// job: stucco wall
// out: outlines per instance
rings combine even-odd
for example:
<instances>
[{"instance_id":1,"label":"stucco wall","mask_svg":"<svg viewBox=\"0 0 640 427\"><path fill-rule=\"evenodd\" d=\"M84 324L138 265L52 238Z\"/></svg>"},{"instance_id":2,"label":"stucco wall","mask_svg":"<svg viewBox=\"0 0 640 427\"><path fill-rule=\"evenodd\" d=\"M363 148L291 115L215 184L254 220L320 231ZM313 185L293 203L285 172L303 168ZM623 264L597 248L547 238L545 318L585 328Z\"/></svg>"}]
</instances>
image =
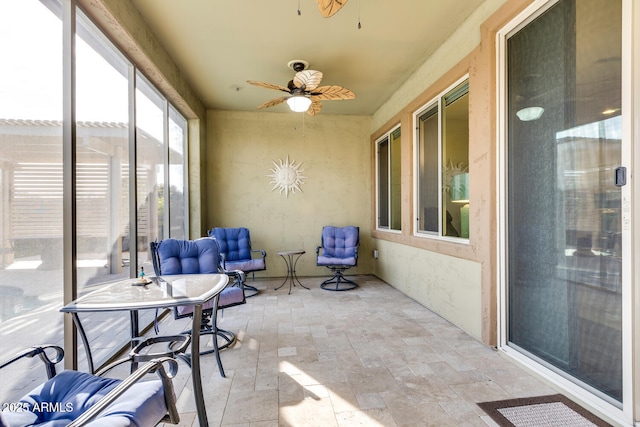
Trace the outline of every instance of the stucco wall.
<instances>
[{"instance_id":1,"label":"stucco wall","mask_svg":"<svg viewBox=\"0 0 640 427\"><path fill-rule=\"evenodd\" d=\"M493 98L495 92L494 61L495 38L485 30L488 21L496 21L495 13L508 1L502 0L486 0L445 43L406 80L400 88L372 117L372 140L396 124L402 123L403 162L402 167L403 226L401 235L374 231L374 245L390 253L391 259L381 258L373 268L376 274L414 299L485 342L496 345L496 245L495 120ZM470 77L469 105L470 235L469 244L415 236L413 196L414 167L412 114L467 73Z\"/></svg>"},{"instance_id":2,"label":"stucco wall","mask_svg":"<svg viewBox=\"0 0 640 427\"><path fill-rule=\"evenodd\" d=\"M267 250L267 271L256 276L278 277L286 274L283 260L274 252L281 250L302 248L306 251L296 268L299 276L314 276L327 275L328 269L315 266L315 248L319 244L323 225L355 225L360 227L361 246L358 267L350 270L349 274L372 272L372 256L369 217L372 203L370 196L372 181L369 162L370 154L369 138L370 117L356 116L337 116L322 114L314 117L304 116L297 113L211 111L207 111L207 207L206 228L244 226L250 228L253 247ZM290 193L287 197L277 189L273 190L272 177L273 162L286 161L287 155L290 162L300 163L305 177L300 192Z\"/></svg>"},{"instance_id":3,"label":"stucco wall","mask_svg":"<svg viewBox=\"0 0 640 427\"><path fill-rule=\"evenodd\" d=\"M373 273L404 293L458 326L475 337L481 337L482 332L481 311L481 268L479 263L383 240L375 240L375 246L380 256L373 264Z\"/></svg>"}]
</instances>

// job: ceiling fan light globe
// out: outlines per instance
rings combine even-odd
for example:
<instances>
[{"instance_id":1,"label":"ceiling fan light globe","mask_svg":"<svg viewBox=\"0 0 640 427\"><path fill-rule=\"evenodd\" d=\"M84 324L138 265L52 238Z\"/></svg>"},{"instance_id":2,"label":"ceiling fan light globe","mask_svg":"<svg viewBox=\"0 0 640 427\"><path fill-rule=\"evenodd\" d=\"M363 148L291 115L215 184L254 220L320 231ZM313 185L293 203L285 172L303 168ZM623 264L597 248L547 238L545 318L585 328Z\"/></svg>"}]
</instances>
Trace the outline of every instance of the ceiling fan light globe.
<instances>
[{"instance_id":1,"label":"ceiling fan light globe","mask_svg":"<svg viewBox=\"0 0 640 427\"><path fill-rule=\"evenodd\" d=\"M544 108L540 107L528 107L520 110L516 112L517 117L522 121L533 121L537 120L541 117L544 112Z\"/></svg>"},{"instance_id":2,"label":"ceiling fan light globe","mask_svg":"<svg viewBox=\"0 0 640 427\"><path fill-rule=\"evenodd\" d=\"M308 97L301 95L297 95L289 98L286 101L292 111L297 112L306 112L309 108L312 102Z\"/></svg>"}]
</instances>

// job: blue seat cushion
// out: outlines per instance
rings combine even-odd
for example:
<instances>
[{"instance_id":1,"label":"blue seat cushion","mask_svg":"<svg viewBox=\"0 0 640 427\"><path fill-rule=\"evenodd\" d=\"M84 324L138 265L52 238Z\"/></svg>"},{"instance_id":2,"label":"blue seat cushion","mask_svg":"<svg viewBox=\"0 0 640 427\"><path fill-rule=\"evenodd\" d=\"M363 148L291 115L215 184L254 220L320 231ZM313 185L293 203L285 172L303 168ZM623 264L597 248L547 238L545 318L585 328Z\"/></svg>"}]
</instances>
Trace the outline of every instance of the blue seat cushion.
<instances>
[{"instance_id":1,"label":"blue seat cushion","mask_svg":"<svg viewBox=\"0 0 640 427\"><path fill-rule=\"evenodd\" d=\"M160 242L157 249L160 262L161 275L190 274L205 274L218 273L218 268L220 261L220 253L218 244L215 239L207 238L202 238L194 240L165 239Z\"/></svg>"},{"instance_id":2,"label":"blue seat cushion","mask_svg":"<svg viewBox=\"0 0 640 427\"><path fill-rule=\"evenodd\" d=\"M244 290L241 288L236 286L232 286L225 289L220 295L218 304L219 308L225 308L245 303L245 297Z\"/></svg>"},{"instance_id":3,"label":"blue seat cushion","mask_svg":"<svg viewBox=\"0 0 640 427\"><path fill-rule=\"evenodd\" d=\"M356 266L356 258L352 256L353 257L348 257L344 258L319 255L317 258L317 266Z\"/></svg>"},{"instance_id":4,"label":"blue seat cushion","mask_svg":"<svg viewBox=\"0 0 640 427\"><path fill-rule=\"evenodd\" d=\"M194 309L194 306L190 305L192 306L180 306L176 307L176 310L179 316L182 316L192 314ZM205 310L209 310L213 309L214 305L214 301L215 300L211 299L204 304L202 309Z\"/></svg>"},{"instance_id":5,"label":"blue seat cushion","mask_svg":"<svg viewBox=\"0 0 640 427\"><path fill-rule=\"evenodd\" d=\"M227 270L240 270L244 272L249 272L262 270L266 270L265 262L264 258L257 258L253 259L234 261L226 261L225 266Z\"/></svg>"},{"instance_id":6,"label":"blue seat cushion","mask_svg":"<svg viewBox=\"0 0 640 427\"><path fill-rule=\"evenodd\" d=\"M66 370L34 389L20 400L22 407L29 407L32 411L16 412L3 412L4 421L10 426L21 426L38 425L50 427L66 426L96 403L122 381L115 379L103 378L77 371ZM87 425L98 427L139 426L156 425L167 412L161 380L154 380L136 383L122 395L97 418Z\"/></svg>"}]
</instances>

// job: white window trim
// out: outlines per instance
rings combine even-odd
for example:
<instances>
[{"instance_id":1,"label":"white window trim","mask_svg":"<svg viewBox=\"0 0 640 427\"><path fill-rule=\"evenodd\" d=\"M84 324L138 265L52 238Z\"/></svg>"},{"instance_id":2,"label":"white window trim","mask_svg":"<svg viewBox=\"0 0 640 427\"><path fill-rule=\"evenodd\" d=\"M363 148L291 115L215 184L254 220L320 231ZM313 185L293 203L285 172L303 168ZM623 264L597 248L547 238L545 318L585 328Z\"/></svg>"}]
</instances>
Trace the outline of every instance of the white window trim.
<instances>
[{"instance_id":1,"label":"white window trim","mask_svg":"<svg viewBox=\"0 0 640 427\"><path fill-rule=\"evenodd\" d=\"M375 167L376 183L375 202L376 230L378 231L397 234L401 234L402 230L396 230L391 228L391 212L392 208L391 203L391 182L390 178L391 174L391 136L396 130L401 128L401 124L398 124L386 132L375 141ZM380 202L379 198L380 190L379 149L379 143L387 137L389 145L388 168L389 179L388 198L388 216L390 225L386 228L380 226L380 218L379 214L380 210Z\"/></svg>"},{"instance_id":2,"label":"white window trim","mask_svg":"<svg viewBox=\"0 0 640 427\"><path fill-rule=\"evenodd\" d=\"M413 235L417 237L469 245L471 241L467 238L446 236L442 235L442 220L441 222L442 197L442 101L445 95L460 84L469 79L469 74L466 74L460 78L418 109L412 115L412 122L414 139L413 154L414 152L413 173L414 178L413 187ZM418 125L418 118L426 111L435 106L436 104L438 108L438 160L438 203L439 211L438 232L419 231L419 227L420 209L418 197L418 180L420 170L419 159L420 135L417 131Z\"/></svg>"}]
</instances>

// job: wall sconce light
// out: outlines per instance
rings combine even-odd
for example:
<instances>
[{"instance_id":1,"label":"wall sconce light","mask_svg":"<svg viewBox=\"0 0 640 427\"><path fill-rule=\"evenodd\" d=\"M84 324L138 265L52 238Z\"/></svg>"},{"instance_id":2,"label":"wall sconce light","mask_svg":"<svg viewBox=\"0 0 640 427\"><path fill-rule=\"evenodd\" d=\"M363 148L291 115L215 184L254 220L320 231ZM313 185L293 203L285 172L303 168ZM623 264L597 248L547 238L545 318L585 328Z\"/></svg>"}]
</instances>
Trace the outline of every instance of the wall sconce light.
<instances>
[{"instance_id":1,"label":"wall sconce light","mask_svg":"<svg viewBox=\"0 0 640 427\"><path fill-rule=\"evenodd\" d=\"M461 221L460 230L460 237L469 238L469 173L463 173L452 176L451 181L451 201L457 203L462 203L463 205L460 209L460 217Z\"/></svg>"},{"instance_id":2,"label":"wall sconce light","mask_svg":"<svg viewBox=\"0 0 640 427\"><path fill-rule=\"evenodd\" d=\"M290 97L286 101L292 111L297 112L306 112L309 108L312 102L309 98L303 95L295 95Z\"/></svg>"},{"instance_id":3,"label":"wall sconce light","mask_svg":"<svg viewBox=\"0 0 640 427\"><path fill-rule=\"evenodd\" d=\"M539 119L542 115L545 109L541 107L528 107L517 111L516 114L518 118L522 121L534 121Z\"/></svg>"}]
</instances>

